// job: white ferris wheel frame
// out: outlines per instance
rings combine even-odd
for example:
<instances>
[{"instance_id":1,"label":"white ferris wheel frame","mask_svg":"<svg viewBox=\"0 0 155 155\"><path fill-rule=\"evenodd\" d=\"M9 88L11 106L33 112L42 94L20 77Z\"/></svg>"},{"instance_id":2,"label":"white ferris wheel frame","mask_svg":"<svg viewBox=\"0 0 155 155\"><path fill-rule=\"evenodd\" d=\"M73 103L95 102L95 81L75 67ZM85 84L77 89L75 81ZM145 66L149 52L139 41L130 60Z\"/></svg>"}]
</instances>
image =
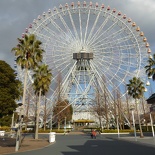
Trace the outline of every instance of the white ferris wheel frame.
<instances>
[{"instance_id":1,"label":"white ferris wheel frame","mask_svg":"<svg viewBox=\"0 0 155 155\"><path fill-rule=\"evenodd\" d=\"M58 90L54 88L59 71L62 72L63 79L61 84L62 88L61 93L62 96L69 99L70 103L78 109L80 105L76 106L76 102L82 98L87 98L86 104L95 99L90 97L90 87L95 84L97 79L100 90L104 91L103 89L106 85L106 90L109 95L109 103L112 103L112 88L118 89L123 85L125 86L129 79L134 76L139 77L146 81L146 76L144 72L144 67L146 64L151 51L144 33L140 31L140 28L130 18L115 9L112 9L108 6L100 5L97 3L93 4L91 1L89 4L84 1L83 3L77 2L77 4L71 3L71 5L65 4L64 6L60 5L59 8L49 9L48 12L38 16L28 27L23 34L23 37L27 33L29 34L34 33L43 44L42 46L46 52L44 55L44 62L50 66L52 70L52 74L54 75L50 92L51 93L48 99L50 104L52 105ZM91 70L76 70L77 65L73 58L73 53L77 53L81 51L84 46L86 52L95 54L93 60L89 60ZM30 70L27 85L29 86L33 83L32 74ZM18 66L18 71L20 79L23 79L23 72ZM80 78L82 75L85 82L81 87ZM76 86L73 93L72 85L73 81ZM126 92L124 91L121 95L122 99ZM106 77L106 82L104 81L102 76ZM29 94L33 95L27 88ZM89 80L85 77L89 76Z\"/></svg>"}]
</instances>

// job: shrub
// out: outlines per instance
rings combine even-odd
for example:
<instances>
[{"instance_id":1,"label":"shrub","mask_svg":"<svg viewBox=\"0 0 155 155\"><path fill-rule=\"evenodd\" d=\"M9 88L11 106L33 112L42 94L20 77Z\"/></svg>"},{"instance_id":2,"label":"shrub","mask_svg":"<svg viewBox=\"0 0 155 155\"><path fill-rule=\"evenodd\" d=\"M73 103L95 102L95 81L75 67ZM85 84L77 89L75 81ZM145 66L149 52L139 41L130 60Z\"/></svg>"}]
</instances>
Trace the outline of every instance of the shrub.
<instances>
[{"instance_id":1,"label":"shrub","mask_svg":"<svg viewBox=\"0 0 155 155\"><path fill-rule=\"evenodd\" d=\"M119 131L117 129L113 130L115 129L111 130L107 130L109 129L106 130L102 130L103 133L117 133ZM132 130L127 129L128 130L119 130L120 133L126 133L135 132Z\"/></svg>"},{"instance_id":2,"label":"shrub","mask_svg":"<svg viewBox=\"0 0 155 155\"><path fill-rule=\"evenodd\" d=\"M0 127L0 131L10 132L11 128L7 126L2 126L4 127Z\"/></svg>"}]
</instances>

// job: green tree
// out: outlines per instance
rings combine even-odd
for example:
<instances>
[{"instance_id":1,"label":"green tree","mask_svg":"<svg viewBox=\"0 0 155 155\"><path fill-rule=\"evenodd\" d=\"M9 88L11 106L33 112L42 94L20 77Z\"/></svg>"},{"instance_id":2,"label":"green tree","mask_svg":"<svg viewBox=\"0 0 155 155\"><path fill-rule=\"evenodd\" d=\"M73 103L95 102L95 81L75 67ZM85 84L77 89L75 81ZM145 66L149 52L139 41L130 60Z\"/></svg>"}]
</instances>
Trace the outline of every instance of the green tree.
<instances>
[{"instance_id":1,"label":"green tree","mask_svg":"<svg viewBox=\"0 0 155 155\"><path fill-rule=\"evenodd\" d=\"M127 84L128 95L133 97L135 99L135 103L136 105L138 118L140 130L140 137L143 137L143 131L142 133L141 123L140 119L139 112L137 105L138 104L138 100L143 97L145 89L144 84L141 80L140 78L134 77L132 78L134 79L129 80L129 84Z\"/></svg>"},{"instance_id":2,"label":"green tree","mask_svg":"<svg viewBox=\"0 0 155 155\"><path fill-rule=\"evenodd\" d=\"M27 35L25 34L24 38L18 38L18 43L16 47L12 48L12 52L13 50L15 53L16 59L16 63L23 69L25 69L24 87L23 94L23 98L22 102L24 106L25 103L26 91L27 75L29 69L34 69L38 64L38 63L42 61L43 55L42 55L44 51L41 47L41 41L37 40L35 35L33 34Z\"/></svg>"},{"instance_id":3,"label":"green tree","mask_svg":"<svg viewBox=\"0 0 155 155\"><path fill-rule=\"evenodd\" d=\"M56 104L53 110L53 115L55 116L53 116L55 121L56 121L58 125L58 129L59 131L60 127L61 122L64 123L66 117L66 121L70 121L72 119L73 109L71 105L70 105L68 100L59 100Z\"/></svg>"},{"instance_id":4,"label":"green tree","mask_svg":"<svg viewBox=\"0 0 155 155\"><path fill-rule=\"evenodd\" d=\"M145 66L146 72L149 78L150 77L152 76L152 79L155 80L155 54L154 54L152 59L151 56L148 60L148 65Z\"/></svg>"},{"instance_id":5,"label":"green tree","mask_svg":"<svg viewBox=\"0 0 155 155\"><path fill-rule=\"evenodd\" d=\"M0 125L4 126L5 125L10 126L11 122L11 117L12 115L14 110L16 109L17 105L15 101L17 99L20 97L20 88L19 90L21 83L19 80L16 79L15 69L14 71L5 61L0 60L0 94Z\"/></svg>"},{"instance_id":6,"label":"green tree","mask_svg":"<svg viewBox=\"0 0 155 155\"><path fill-rule=\"evenodd\" d=\"M37 104L36 120L36 126L35 135L35 139L38 139L38 131L39 119L39 115L40 111L39 113L40 106L41 96L46 96L44 95L48 92L49 88L49 87L51 83L52 74L50 69L48 69L48 65L42 64L44 65L38 66L35 70L34 68L34 73L33 77L34 81L33 85L35 92L35 93L38 97L39 98Z\"/></svg>"}]
</instances>

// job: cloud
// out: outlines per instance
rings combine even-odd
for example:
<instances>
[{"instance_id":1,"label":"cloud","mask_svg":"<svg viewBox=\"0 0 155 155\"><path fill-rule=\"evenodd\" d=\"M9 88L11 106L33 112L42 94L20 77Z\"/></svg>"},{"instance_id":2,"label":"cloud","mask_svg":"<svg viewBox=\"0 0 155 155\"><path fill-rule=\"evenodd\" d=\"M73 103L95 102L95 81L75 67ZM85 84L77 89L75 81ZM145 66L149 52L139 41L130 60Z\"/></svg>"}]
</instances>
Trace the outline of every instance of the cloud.
<instances>
[{"instance_id":1,"label":"cloud","mask_svg":"<svg viewBox=\"0 0 155 155\"><path fill-rule=\"evenodd\" d=\"M76 5L78 0L44 0L24 0L26 1L18 0L0 0L0 55L0 59L4 60L8 63L13 66L14 60L13 56L11 53L11 48L15 46L16 46L17 42L16 38L21 37L21 35L24 31L26 27L28 27L29 23L32 23L34 18L36 18L44 12L47 12L49 8L52 9L56 6L59 7L59 3L60 4L64 5L66 3L71 4L72 1L74 1ZM115 8L125 14L136 22L144 33L148 40L150 44L152 49L155 50L155 46L154 42L155 38L154 36L155 20L155 1L153 0L146 0L148 1L140 0L107 0L109 1L102 0L98 0L99 4L100 4L104 3L107 7L108 5L112 8ZM91 0L95 5L96 1L97 0ZM89 3L90 1L86 2ZM83 3L83 1L80 2Z\"/></svg>"}]
</instances>

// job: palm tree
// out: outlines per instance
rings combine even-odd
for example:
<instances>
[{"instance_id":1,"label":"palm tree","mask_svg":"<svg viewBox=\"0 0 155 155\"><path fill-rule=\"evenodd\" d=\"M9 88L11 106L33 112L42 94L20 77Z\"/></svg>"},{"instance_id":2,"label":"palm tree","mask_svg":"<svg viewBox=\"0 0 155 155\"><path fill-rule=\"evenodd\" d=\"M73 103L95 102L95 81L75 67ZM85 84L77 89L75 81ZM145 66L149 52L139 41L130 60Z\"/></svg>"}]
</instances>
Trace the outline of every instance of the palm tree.
<instances>
[{"instance_id":1,"label":"palm tree","mask_svg":"<svg viewBox=\"0 0 155 155\"><path fill-rule=\"evenodd\" d=\"M152 76L152 79L155 80L155 55L154 53L153 58L151 56L148 60L148 65L145 66L146 72L149 78L150 77Z\"/></svg>"},{"instance_id":2,"label":"palm tree","mask_svg":"<svg viewBox=\"0 0 155 155\"><path fill-rule=\"evenodd\" d=\"M38 133L39 117L39 110L40 106L41 96L46 96L44 95L48 92L50 84L51 84L52 73L50 71L52 70L48 69L48 65L43 64L43 65L37 67L34 71L34 76L33 74L34 81L33 85L34 87L35 93L38 97L39 98L37 103L37 107L36 122L35 137L35 139L38 139Z\"/></svg>"},{"instance_id":3,"label":"palm tree","mask_svg":"<svg viewBox=\"0 0 155 155\"><path fill-rule=\"evenodd\" d=\"M142 131L140 119L138 107L137 108L138 101L141 97L142 99L145 89L146 88L142 85L144 84L141 80L140 78L133 77L133 79L129 80L129 84L127 84L128 95L134 98L135 99L135 103L136 105L138 118L139 122L140 132L140 137L143 137L143 133Z\"/></svg>"},{"instance_id":4,"label":"palm tree","mask_svg":"<svg viewBox=\"0 0 155 155\"><path fill-rule=\"evenodd\" d=\"M12 52L13 50L15 53L16 59L16 63L21 66L22 69L25 69L24 84L23 96L22 103L24 106L25 102L26 88L27 78L27 74L29 69L34 69L37 64L42 61L43 55L42 55L44 51L41 47L41 41L37 40L34 34L27 35L25 34L24 38L18 38L18 43L16 47L12 48Z\"/></svg>"}]
</instances>

